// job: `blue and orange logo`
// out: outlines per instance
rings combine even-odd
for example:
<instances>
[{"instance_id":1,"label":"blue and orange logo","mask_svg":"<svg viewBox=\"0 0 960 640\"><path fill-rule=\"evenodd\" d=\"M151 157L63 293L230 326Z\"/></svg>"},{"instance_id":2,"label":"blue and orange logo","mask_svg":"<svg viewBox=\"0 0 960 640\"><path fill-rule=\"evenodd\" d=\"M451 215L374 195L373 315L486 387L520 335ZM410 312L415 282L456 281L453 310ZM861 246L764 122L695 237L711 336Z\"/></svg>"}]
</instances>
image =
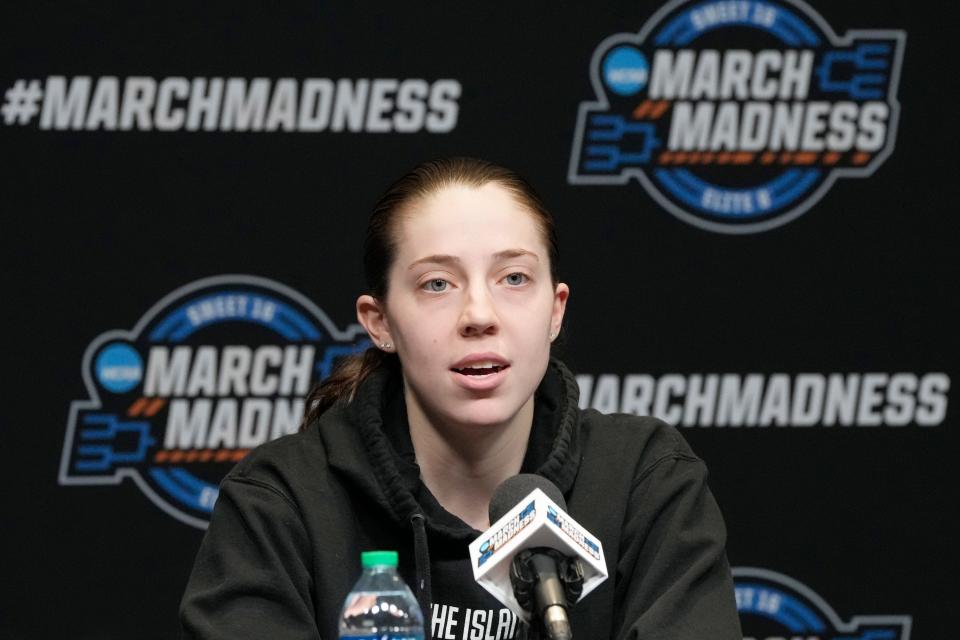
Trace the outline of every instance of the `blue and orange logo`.
<instances>
[{"instance_id":1,"label":"blue and orange logo","mask_svg":"<svg viewBox=\"0 0 960 640\"><path fill-rule=\"evenodd\" d=\"M801 0L676 0L663 7L636 33L613 34L594 51L590 72L596 99L580 104L567 181L580 185L623 185L635 177L660 205L686 222L718 233L752 233L774 228L798 217L823 197L839 177L870 177L893 151L899 112L896 96L906 35L902 30L857 30L838 37L822 17Z\"/></svg>"},{"instance_id":2,"label":"blue and orange logo","mask_svg":"<svg viewBox=\"0 0 960 640\"><path fill-rule=\"evenodd\" d=\"M733 569L736 600L744 637L766 640L789 638L803 638L807 640L910 640L912 617L905 615L858 615L845 622L836 613L820 596L807 586L785 575L765 569L738 567Z\"/></svg>"},{"instance_id":3,"label":"blue and orange logo","mask_svg":"<svg viewBox=\"0 0 960 640\"><path fill-rule=\"evenodd\" d=\"M585 535L579 528L571 524L570 520L559 512L552 505L547 505L547 521L552 523L574 543L582 548L589 554L597 560L601 560L600 548L598 544L590 538Z\"/></svg>"},{"instance_id":4,"label":"blue and orange logo","mask_svg":"<svg viewBox=\"0 0 960 640\"><path fill-rule=\"evenodd\" d=\"M304 397L313 384L330 373L338 357L367 348L369 340L358 324L339 332L323 311L301 294L278 282L249 275L226 275L193 282L169 294L145 314L131 331L113 330L99 335L85 351L82 374L90 398L72 402L58 479L61 485L113 485L130 478L154 504L177 520L204 529L217 498L219 483L231 466L259 444L296 431L304 412Z\"/></svg>"},{"instance_id":5,"label":"blue and orange logo","mask_svg":"<svg viewBox=\"0 0 960 640\"><path fill-rule=\"evenodd\" d=\"M536 503L534 499L524 509L512 518L479 546L478 551L477 567L483 566L495 553L518 535L536 517Z\"/></svg>"}]
</instances>

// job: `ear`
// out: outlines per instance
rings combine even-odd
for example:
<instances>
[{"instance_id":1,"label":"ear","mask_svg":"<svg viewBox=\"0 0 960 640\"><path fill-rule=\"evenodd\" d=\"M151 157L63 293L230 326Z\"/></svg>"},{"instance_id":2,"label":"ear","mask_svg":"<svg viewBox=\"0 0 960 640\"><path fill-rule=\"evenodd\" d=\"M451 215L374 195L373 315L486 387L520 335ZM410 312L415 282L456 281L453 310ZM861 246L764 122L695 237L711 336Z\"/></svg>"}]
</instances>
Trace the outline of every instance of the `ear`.
<instances>
[{"instance_id":1,"label":"ear","mask_svg":"<svg viewBox=\"0 0 960 640\"><path fill-rule=\"evenodd\" d=\"M570 291L568 285L564 283L558 283L555 288L552 315L551 314L550 335L551 342L559 333L561 328L566 306Z\"/></svg>"},{"instance_id":2,"label":"ear","mask_svg":"<svg viewBox=\"0 0 960 640\"><path fill-rule=\"evenodd\" d=\"M367 332L376 347L388 352L396 351L390 334L389 325L383 306L377 299L369 295L361 295L356 301L357 319Z\"/></svg>"}]
</instances>

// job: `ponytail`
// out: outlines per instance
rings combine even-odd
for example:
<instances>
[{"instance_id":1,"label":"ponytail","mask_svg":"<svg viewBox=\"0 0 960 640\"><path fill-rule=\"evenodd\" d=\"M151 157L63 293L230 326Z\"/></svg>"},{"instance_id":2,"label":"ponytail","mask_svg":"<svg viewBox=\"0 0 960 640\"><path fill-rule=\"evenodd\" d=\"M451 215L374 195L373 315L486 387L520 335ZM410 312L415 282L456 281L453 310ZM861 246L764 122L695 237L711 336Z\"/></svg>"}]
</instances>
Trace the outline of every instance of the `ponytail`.
<instances>
[{"instance_id":1,"label":"ponytail","mask_svg":"<svg viewBox=\"0 0 960 640\"><path fill-rule=\"evenodd\" d=\"M375 347L370 347L362 354L349 356L342 359L331 374L312 389L306 399L306 411L299 430L304 430L339 400L350 402L361 384L375 371L381 368L398 364L396 355L385 352Z\"/></svg>"}]
</instances>

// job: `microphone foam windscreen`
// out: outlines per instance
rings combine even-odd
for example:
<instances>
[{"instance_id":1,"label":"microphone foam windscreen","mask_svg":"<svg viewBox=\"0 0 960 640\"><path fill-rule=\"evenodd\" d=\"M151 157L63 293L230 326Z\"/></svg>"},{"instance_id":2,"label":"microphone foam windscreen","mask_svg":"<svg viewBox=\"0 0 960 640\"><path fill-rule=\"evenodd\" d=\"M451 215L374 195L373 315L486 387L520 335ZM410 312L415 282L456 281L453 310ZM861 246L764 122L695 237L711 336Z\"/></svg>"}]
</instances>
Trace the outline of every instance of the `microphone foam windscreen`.
<instances>
[{"instance_id":1,"label":"microphone foam windscreen","mask_svg":"<svg viewBox=\"0 0 960 640\"><path fill-rule=\"evenodd\" d=\"M506 480L497 487L491 499L488 512L490 522L494 523L534 490L539 488L545 495L564 511L567 509L564 498L558 487L544 477L534 474L519 474Z\"/></svg>"}]
</instances>

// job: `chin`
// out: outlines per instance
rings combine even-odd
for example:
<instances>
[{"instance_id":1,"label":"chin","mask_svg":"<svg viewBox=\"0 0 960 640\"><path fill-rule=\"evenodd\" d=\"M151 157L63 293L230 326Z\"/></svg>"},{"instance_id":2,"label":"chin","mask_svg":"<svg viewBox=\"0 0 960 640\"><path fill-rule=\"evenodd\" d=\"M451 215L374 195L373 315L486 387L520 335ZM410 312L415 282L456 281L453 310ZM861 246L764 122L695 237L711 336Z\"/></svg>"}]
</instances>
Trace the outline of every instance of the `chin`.
<instances>
[{"instance_id":1,"label":"chin","mask_svg":"<svg viewBox=\"0 0 960 640\"><path fill-rule=\"evenodd\" d=\"M469 407L456 412L453 417L455 421L466 426L483 427L494 427L507 424L518 414L523 407L523 403L518 404L509 402L502 398L486 398L471 401Z\"/></svg>"}]
</instances>

